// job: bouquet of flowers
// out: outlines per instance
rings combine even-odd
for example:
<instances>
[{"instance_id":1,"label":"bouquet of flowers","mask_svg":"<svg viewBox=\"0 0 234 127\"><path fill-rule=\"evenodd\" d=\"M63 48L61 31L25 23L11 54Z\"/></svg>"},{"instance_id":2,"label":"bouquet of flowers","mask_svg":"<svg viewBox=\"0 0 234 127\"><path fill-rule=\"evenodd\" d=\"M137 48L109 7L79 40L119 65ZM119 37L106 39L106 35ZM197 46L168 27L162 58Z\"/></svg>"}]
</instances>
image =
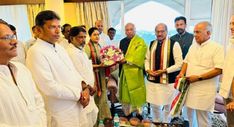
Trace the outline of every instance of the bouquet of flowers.
<instances>
[{"instance_id":1,"label":"bouquet of flowers","mask_svg":"<svg viewBox=\"0 0 234 127\"><path fill-rule=\"evenodd\" d=\"M113 68L117 66L114 66L116 63L124 58L122 51L118 48L114 47L116 46L110 45L108 46L106 46L101 49L100 54L101 62L105 65L110 67L105 68L105 72L106 78L109 78L111 73L111 67Z\"/></svg>"},{"instance_id":2,"label":"bouquet of flowers","mask_svg":"<svg viewBox=\"0 0 234 127\"><path fill-rule=\"evenodd\" d=\"M117 62L123 59L124 57L122 52L121 49L114 47L116 46L110 45L108 46L106 46L102 48L100 52L101 62L105 64L104 65L110 66L116 64L116 62Z\"/></svg>"}]
</instances>

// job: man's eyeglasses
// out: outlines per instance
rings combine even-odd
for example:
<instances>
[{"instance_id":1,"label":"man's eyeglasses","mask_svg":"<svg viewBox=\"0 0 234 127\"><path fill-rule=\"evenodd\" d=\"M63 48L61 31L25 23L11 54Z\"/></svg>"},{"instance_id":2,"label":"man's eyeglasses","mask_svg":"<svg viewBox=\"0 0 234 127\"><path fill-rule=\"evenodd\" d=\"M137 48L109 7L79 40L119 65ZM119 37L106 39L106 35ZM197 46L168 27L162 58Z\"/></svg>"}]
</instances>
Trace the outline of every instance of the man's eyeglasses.
<instances>
[{"instance_id":1,"label":"man's eyeglasses","mask_svg":"<svg viewBox=\"0 0 234 127\"><path fill-rule=\"evenodd\" d=\"M0 37L0 40L8 42L10 42L14 39L16 39L16 36L14 35L8 35L4 37Z\"/></svg>"}]
</instances>

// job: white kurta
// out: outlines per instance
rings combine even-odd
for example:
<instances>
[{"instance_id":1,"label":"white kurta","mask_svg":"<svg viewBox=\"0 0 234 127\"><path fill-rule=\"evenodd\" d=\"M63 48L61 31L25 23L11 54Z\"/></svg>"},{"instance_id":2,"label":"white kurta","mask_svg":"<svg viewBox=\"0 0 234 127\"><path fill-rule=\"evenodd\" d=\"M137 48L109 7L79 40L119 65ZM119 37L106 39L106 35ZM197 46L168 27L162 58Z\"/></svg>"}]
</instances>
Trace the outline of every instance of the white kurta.
<instances>
[{"instance_id":1,"label":"white kurta","mask_svg":"<svg viewBox=\"0 0 234 127\"><path fill-rule=\"evenodd\" d=\"M224 52L222 46L214 41L208 40L200 45L196 42L192 44L184 61L186 64L187 62L187 67L186 76L195 75L200 75L210 71L214 69L214 68L218 68L222 69L224 58ZM214 107L216 91L216 86L218 82L218 76L215 77L210 79L209 79L201 81L198 81L194 83L190 84L188 91L187 97L185 101L185 105L190 108L195 109L209 111L213 111Z\"/></svg>"},{"instance_id":2,"label":"white kurta","mask_svg":"<svg viewBox=\"0 0 234 127\"><path fill-rule=\"evenodd\" d=\"M63 37L58 40L58 44L59 44L64 48L66 49L69 45L69 43L67 39Z\"/></svg>"},{"instance_id":3,"label":"white kurta","mask_svg":"<svg viewBox=\"0 0 234 127\"><path fill-rule=\"evenodd\" d=\"M219 93L222 97L227 98L233 98L234 94L233 96L231 90L232 83L234 76L234 72L233 68L234 64L234 40L232 37L230 40L231 43L229 44L225 59L224 63L223 72L222 84L221 84Z\"/></svg>"},{"instance_id":4,"label":"white kurta","mask_svg":"<svg viewBox=\"0 0 234 127\"><path fill-rule=\"evenodd\" d=\"M69 45L67 48L68 53L76 69L80 74L86 83L93 87L94 85L94 78L92 61L88 59L88 57L86 53L81 49L76 48L73 44L69 44ZM98 109L94 101L94 96L90 97L90 101L88 106L83 109L82 112L81 121L80 119L81 126L89 127L93 127L96 122L98 113Z\"/></svg>"},{"instance_id":5,"label":"white kurta","mask_svg":"<svg viewBox=\"0 0 234 127\"><path fill-rule=\"evenodd\" d=\"M146 96L147 102L151 103L155 105L166 105L171 104L172 101L174 97L176 91L175 90L173 86L173 84L165 84L155 83L148 81L147 80L146 87ZM178 42L175 42L173 49L173 53L175 64L167 68L167 73L171 73L180 70L183 61L182 56L182 52L180 46ZM146 54L145 65L145 70L149 70L150 68L150 61L151 57L150 50L149 47ZM151 47L151 50L156 50L156 46L152 46L154 47Z\"/></svg>"},{"instance_id":6,"label":"white kurta","mask_svg":"<svg viewBox=\"0 0 234 127\"><path fill-rule=\"evenodd\" d=\"M102 32L99 36L100 38L99 43L101 46L102 47L106 46L111 44L109 36Z\"/></svg>"},{"instance_id":7,"label":"white kurta","mask_svg":"<svg viewBox=\"0 0 234 127\"><path fill-rule=\"evenodd\" d=\"M11 68L16 79L17 85L14 82L9 69L8 66L4 65L0 65L0 126L3 127L46 127L46 113L44 107L44 103L42 97L38 91L37 90L33 80L31 74L27 68L23 65L19 63L15 62L11 62L13 63L10 63Z\"/></svg>"},{"instance_id":8,"label":"white kurta","mask_svg":"<svg viewBox=\"0 0 234 127\"><path fill-rule=\"evenodd\" d=\"M30 48L28 52L28 56L26 60L27 65L31 71L34 79L38 87L45 96L46 107L48 112L49 119L52 120L48 122L54 127L79 127L79 122L81 106L78 101L80 99L80 95L82 90L81 85L82 78L75 68L65 49L58 44L53 45L46 42L40 39L37 39L37 42Z\"/></svg>"}]
</instances>

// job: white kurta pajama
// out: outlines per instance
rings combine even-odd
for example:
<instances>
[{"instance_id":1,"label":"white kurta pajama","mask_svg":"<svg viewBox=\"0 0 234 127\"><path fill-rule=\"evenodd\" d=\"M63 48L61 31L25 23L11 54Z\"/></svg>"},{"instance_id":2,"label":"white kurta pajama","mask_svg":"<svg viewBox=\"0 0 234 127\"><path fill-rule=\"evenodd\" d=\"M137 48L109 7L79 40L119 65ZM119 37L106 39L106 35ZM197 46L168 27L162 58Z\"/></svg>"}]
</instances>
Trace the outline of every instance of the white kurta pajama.
<instances>
[{"instance_id":1,"label":"white kurta pajama","mask_svg":"<svg viewBox=\"0 0 234 127\"><path fill-rule=\"evenodd\" d=\"M76 47L72 44L69 44L69 46L67 48L68 53L76 69L80 74L86 83L93 87L94 85L94 78L92 61L88 59L88 57L86 53L83 50ZM89 105L82 110L82 114L80 122L81 126L86 127L92 127L95 125L97 118L98 113L98 109L94 101L94 97L93 96L89 98L91 99L90 100Z\"/></svg>"},{"instance_id":2,"label":"white kurta pajama","mask_svg":"<svg viewBox=\"0 0 234 127\"><path fill-rule=\"evenodd\" d=\"M53 45L40 39L37 39L37 42L29 49L28 54L26 61L27 65L31 71L38 87L45 96L46 107L48 112L48 120L49 118L48 124L54 127L80 127L79 123L81 107L79 101L82 89L81 86L82 77L80 75L76 70L74 66L65 49L58 44Z\"/></svg>"},{"instance_id":3,"label":"white kurta pajama","mask_svg":"<svg viewBox=\"0 0 234 127\"><path fill-rule=\"evenodd\" d=\"M154 116L154 122L159 122L163 120L160 120L161 115L160 114L162 113L160 107L158 106L164 106L164 115L163 122L169 122L169 118L168 117L170 109L170 104L171 104L176 92L173 86L173 83L170 84L166 83L156 83L148 81L147 80L146 87L146 96L147 102L151 103L152 108ZM173 47L173 53L175 64L167 68L162 68L167 70L167 73L171 73L180 70L183 61L182 56L182 52L180 46L178 42L175 42L174 46ZM152 45L151 49L148 48L145 61L145 70L153 70L149 67L152 66L156 66L151 63L151 62L153 58L153 54L151 54L151 51L155 51L157 47L157 43L159 42L156 42L156 43ZM169 43L168 38L167 38L164 43L166 43L164 49L165 52L163 53L166 54L167 52L167 43ZM165 63L167 60L167 58L164 59L166 60ZM155 54L158 55L160 54ZM163 55L166 56L168 55Z\"/></svg>"},{"instance_id":4,"label":"white kurta pajama","mask_svg":"<svg viewBox=\"0 0 234 127\"><path fill-rule=\"evenodd\" d=\"M26 67L21 64L16 62L11 62L10 66L15 77L17 84L17 86L14 82L9 69L8 66L4 65L0 65L0 127L46 127L46 113L44 107L44 103L42 97L38 91L37 90L31 75L29 71Z\"/></svg>"},{"instance_id":5,"label":"white kurta pajama","mask_svg":"<svg viewBox=\"0 0 234 127\"><path fill-rule=\"evenodd\" d=\"M214 68L218 68L222 69L224 57L224 52L222 46L215 42L210 40L209 40L199 45L197 42L192 44L184 61L187 65L186 76L195 75L200 75L208 72L214 69ZM216 86L218 82L218 76L215 77L210 79L199 81L190 84L190 88L189 86L188 91L187 97L185 101L185 106L190 107L188 108L203 111L212 112L214 108L216 92ZM199 122L199 119L203 119L200 117L198 117L198 121ZM201 126L201 124L205 124L204 123L197 123ZM193 118L189 118L190 121Z\"/></svg>"}]
</instances>

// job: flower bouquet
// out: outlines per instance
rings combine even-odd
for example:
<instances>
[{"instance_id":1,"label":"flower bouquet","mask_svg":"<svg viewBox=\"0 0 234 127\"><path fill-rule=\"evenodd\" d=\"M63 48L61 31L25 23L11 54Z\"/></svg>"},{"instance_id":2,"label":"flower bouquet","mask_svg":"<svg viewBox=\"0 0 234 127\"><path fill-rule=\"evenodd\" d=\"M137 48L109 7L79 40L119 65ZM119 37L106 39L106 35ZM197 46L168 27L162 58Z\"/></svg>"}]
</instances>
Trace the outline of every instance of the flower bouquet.
<instances>
[{"instance_id":1,"label":"flower bouquet","mask_svg":"<svg viewBox=\"0 0 234 127\"><path fill-rule=\"evenodd\" d=\"M108 46L106 46L102 48L100 52L101 62L105 64L103 65L110 66L116 64L116 62L117 62L123 59L124 57L122 52L121 49L114 47L116 46L110 45Z\"/></svg>"},{"instance_id":2,"label":"flower bouquet","mask_svg":"<svg viewBox=\"0 0 234 127\"><path fill-rule=\"evenodd\" d=\"M113 66L113 68L116 63L124 58L124 56L121 50L121 49L114 47L116 46L111 45L103 47L100 51L100 55L101 61L105 66L109 66L110 67L106 68L106 77L110 77L110 71L112 66Z\"/></svg>"}]
</instances>

